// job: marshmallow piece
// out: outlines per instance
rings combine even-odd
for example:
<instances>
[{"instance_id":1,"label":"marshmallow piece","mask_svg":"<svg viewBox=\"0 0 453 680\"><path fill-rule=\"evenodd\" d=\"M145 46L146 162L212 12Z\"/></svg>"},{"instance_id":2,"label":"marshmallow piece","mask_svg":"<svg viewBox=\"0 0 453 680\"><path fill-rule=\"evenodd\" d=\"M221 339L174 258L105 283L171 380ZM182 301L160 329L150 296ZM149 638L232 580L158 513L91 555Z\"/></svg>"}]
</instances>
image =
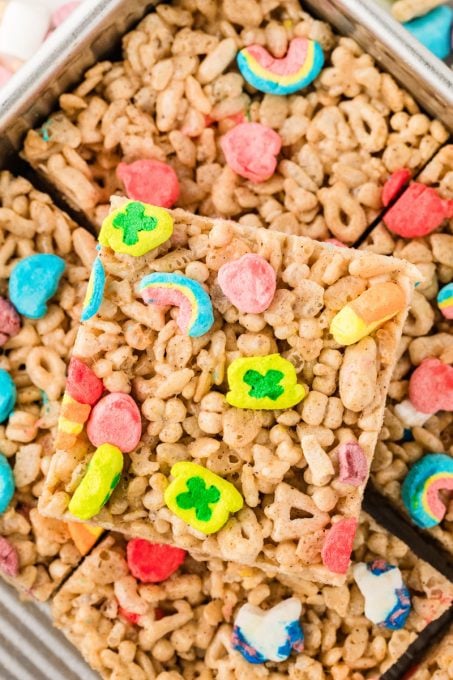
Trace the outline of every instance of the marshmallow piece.
<instances>
[{"instance_id":1,"label":"marshmallow piece","mask_svg":"<svg viewBox=\"0 0 453 680\"><path fill-rule=\"evenodd\" d=\"M312 484L316 486L323 486L329 482L334 472L333 464L328 455L321 446L314 435L308 435L301 438L301 444L303 452L312 476Z\"/></svg>"},{"instance_id":2,"label":"marshmallow piece","mask_svg":"<svg viewBox=\"0 0 453 680\"><path fill-rule=\"evenodd\" d=\"M304 646L304 635L300 623L300 618L302 611L302 605L298 598L294 597L282 601L269 610L263 610L249 603L242 606L239 610L235 620L232 641L232 645L250 664L260 664L270 660L276 662L284 661L290 656L292 649L302 653Z\"/></svg>"},{"instance_id":3,"label":"marshmallow piece","mask_svg":"<svg viewBox=\"0 0 453 680\"><path fill-rule=\"evenodd\" d=\"M0 53L15 57L25 61L32 57L44 41L50 26L51 16L49 9L43 4L36 0L29 2L25 0L12 0L5 7L0 25Z\"/></svg>"},{"instance_id":4,"label":"marshmallow piece","mask_svg":"<svg viewBox=\"0 0 453 680\"><path fill-rule=\"evenodd\" d=\"M430 413L422 413L416 410L410 401L407 399L395 406L394 410L397 416L407 428L416 427L422 427L429 419L434 414Z\"/></svg>"},{"instance_id":5,"label":"marshmallow piece","mask_svg":"<svg viewBox=\"0 0 453 680\"><path fill-rule=\"evenodd\" d=\"M362 562L355 564L352 569L354 578L365 600L365 616L376 625L397 631L403 627L411 609L409 590L405 586L400 569L379 559L372 562L367 564Z\"/></svg>"}]
</instances>

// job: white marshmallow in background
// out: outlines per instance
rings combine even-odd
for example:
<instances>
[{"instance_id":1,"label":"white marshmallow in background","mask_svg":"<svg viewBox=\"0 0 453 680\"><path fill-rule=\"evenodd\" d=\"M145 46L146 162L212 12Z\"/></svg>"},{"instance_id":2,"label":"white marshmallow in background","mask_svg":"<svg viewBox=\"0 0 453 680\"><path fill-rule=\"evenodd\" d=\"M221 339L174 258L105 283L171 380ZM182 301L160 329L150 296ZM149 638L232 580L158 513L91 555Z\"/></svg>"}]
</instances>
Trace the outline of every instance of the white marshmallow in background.
<instances>
[{"instance_id":1,"label":"white marshmallow in background","mask_svg":"<svg viewBox=\"0 0 453 680\"><path fill-rule=\"evenodd\" d=\"M39 0L10 0L4 7L0 22L0 54L26 61L34 55L44 41L51 23L51 10Z\"/></svg>"}]
</instances>

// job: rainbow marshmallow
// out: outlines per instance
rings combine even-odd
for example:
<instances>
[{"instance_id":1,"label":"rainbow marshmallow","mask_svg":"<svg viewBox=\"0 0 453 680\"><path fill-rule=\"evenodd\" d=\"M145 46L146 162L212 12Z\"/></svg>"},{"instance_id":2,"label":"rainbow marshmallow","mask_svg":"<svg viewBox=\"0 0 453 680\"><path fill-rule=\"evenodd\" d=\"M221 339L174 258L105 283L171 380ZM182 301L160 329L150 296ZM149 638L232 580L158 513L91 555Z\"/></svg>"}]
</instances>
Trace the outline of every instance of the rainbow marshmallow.
<instances>
[{"instance_id":1,"label":"rainbow marshmallow","mask_svg":"<svg viewBox=\"0 0 453 680\"><path fill-rule=\"evenodd\" d=\"M449 319L453 319L453 282L443 287L438 294L437 299L438 306L441 312L445 318Z\"/></svg>"},{"instance_id":2,"label":"rainbow marshmallow","mask_svg":"<svg viewBox=\"0 0 453 680\"><path fill-rule=\"evenodd\" d=\"M385 282L374 286L368 289L357 298L343 308L336 314L331 323L330 332L338 344L347 346L357 342L371 333L377 328L404 309L406 304L405 294L397 284L392 282Z\"/></svg>"},{"instance_id":3,"label":"rainbow marshmallow","mask_svg":"<svg viewBox=\"0 0 453 680\"><path fill-rule=\"evenodd\" d=\"M68 531L73 541L80 553L84 556L88 553L104 530L102 528L76 522L67 522Z\"/></svg>"},{"instance_id":4,"label":"rainbow marshmallow","mask_svg":"<svg viewBox=\"0 0 453 680\"><path fill-rule=\"evenodd\" d=\"M446 508L438 493L442 490L453 490L453 458L448 455L439 453L432 453L424 456L416 462L407 475L403 483L401 491L403 502L412 519L416 525L422 528L431 528L438 525L445 515Z\"/></svg>"},{"instance_id":5,"label":"rainbow marshmallow","mask_svg":"<svg viewBox=\"0 0 453 680\"><path fill-rule=\"evenodd\" d=\"M185 276L173 273L153 273L143 278L139 286L139 290L145 302L165 306L175 306L179 307L177 322L181 331L191 337L199 337L208 332L213 325L214 319L211 299L200 283Z\"/></svg>"},{"instance_id":6,"label":"rainbow marshmallow","mask_svg":"<svg viewBox=\"0 0 453 680\"><path fill-rule=\"evenodd\" d=\"M92 271L88 285L83 307L81 318L82 323L91 319L98 312L103 300L105 284L105 272L102 262L98 256L93 265Z\"/></svg>"},{"instance_id":7,"label":"rainbow marshmallow","mask_svg":"<svg viewBox=\"0 0 453 680\"><path fill-rule=\"evenodd\" d=\"M286 95L294 93L306 87L317 78L324 64L324 56L321 46L315 41L304 38L294 38L290 43L286 57L276 60L262 45L251 45L240 51L237 57L237 63L240 71L247 82L261 92L277 95Z\"/></svg>"}]
</instances>

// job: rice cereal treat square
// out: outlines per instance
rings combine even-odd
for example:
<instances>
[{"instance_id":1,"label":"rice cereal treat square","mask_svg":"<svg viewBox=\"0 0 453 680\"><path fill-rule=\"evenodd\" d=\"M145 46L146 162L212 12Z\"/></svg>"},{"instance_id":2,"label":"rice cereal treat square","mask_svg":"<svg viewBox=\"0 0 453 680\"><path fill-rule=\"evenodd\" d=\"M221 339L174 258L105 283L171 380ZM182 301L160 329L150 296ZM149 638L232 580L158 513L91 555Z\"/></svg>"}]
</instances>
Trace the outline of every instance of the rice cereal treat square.
<instances>
[{"instance_id":1,"label":"rice cereal treat square","mask_svg":"<svg viewBox=\"0 0 453 680\"><path fill-rule=\"evenodd\" d=\"M24 178L12 176L9 172L0 172L0 385L0 575L25 594L42 601L48 598L59 583L79 562L84 551L83 537L84 527L80 524L69 525L56 519L45 518L36 510L37 502L52 453L60 401L65 385L66 365L73 345L87 282L95 252L95 242L92 236L72 222L66 214L54 207L49 196L38 191Z\"/></svg>"},{"instance_id":2,"label":"rice cereal treat square","mask_svg":"<svg viewBox=\"0 0 453 680\"><path fill-rule=\"evenodd\" d=\"M80 209L99 227L108 211L110 196L116 192L163 207L178 207L207 216L231 218L252 226L260 226L322 240L331 237L352 245L382 210L381 189L391 173L403 166L417 172L449 137L442 124L421 112L414 100L351 39L334 36L329 25L308 15L297 0L185 1L160 5L123 39L122 61L102 62L88 70L82 83L72 92L60 96L60 107L40 129L28 132L22 155L57 187L75 209Z\"/></svg>"},{"instance_id":3,"label":"rice cereal treat square","mask_svg":"<svg viewBox=\"0 0 453 680\"><path fill-rule=\"evenodd\" d=\"M158 208L122 199L102 225L99 249L69 371L55 453L39 503L44 515L69 520L77 519L163 543L170 543L203 555L223 558L331 583L344 582L365 484L382 420L386 393L417 270L403 261L323 244L304 238Z\"/></svg>"},{"instance_id":4,"label":"rice cereal treat square","mask_svg":"<svg viewBox=\"0 0 453 680\"><path fill-rule=\"evenodd\" d=\"M439 643L435 645L424 660L414 668L412 673L409 677L413 680L450 680L453 676L453 627L451 627L446 635Z\"/></svg>"},{"instance_id":5,"label":"rice cereal treat square","mask_svg":"<svg viewBox=\"0 0 453 680\"><path fill-rule=\"evenodd\" d=\"M453 338L451 331L451 317L453 266L452 202L453 194L449 184L453 161L453 146L447 145L440 151L388 212L365 246L381 253L392 253L415 264L426 279L417 286L399 350L399 358L389 389L389 402L372 469L372 479L376 486L396 503L417 526L433 535L449 552L453 552L453 507L447 497L440 503L439 494L452 488L453 454ZM425 494L428 501L427 514L420 503ZM404 170L398 174L404 179Z\"/></svg>"},{"instance_id":6,"label":"rice cereal treat square","mask_svg":"<svg viewBox=\"0 0 453 680\"><path fill-rule=\"evenodd\" d=\"M174 549L137 539L127 542L123 536L112 534L88 557L58 592L53 602L54 623L81 652L89 664L104 678L174 680L216 679L247 680L258 678L305 680L364 680L378 677L393 665L429 622L440 617L452 602L453 588L435 569L416 557L407 546L364 515L356 536L353 556L355 566L342 586L324 586L301 579L275 578L257 569L215 559L205 562L181 555L166 576L155 572ZM288 639L283 652L275 649L282 637ZM393 606L394 615L381 618Z\"/></svg>"}]
</instances>

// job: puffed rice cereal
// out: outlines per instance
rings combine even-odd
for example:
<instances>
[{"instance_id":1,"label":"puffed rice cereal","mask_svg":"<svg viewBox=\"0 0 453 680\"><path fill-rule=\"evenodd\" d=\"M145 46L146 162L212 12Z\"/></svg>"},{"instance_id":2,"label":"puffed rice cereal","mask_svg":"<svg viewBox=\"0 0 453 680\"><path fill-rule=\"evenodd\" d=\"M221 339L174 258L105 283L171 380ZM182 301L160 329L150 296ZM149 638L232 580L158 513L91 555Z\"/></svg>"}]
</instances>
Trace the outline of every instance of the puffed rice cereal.
<instances>
[{"instance_id":1,"label":"puffed rice cereal","mask_svg":"<svg viewBox=\"0 0 453 680\"><path fill-rule=\"evenodd\" d=\"M140 257L118 253L104 245L99 256L106 275L104 299L98 313L80 327L73 354L101 379L108 394L94 406L86 429L70 430L66 420L60 426L56 449L40 502L41 512L50 517L90 519L96 524L157 542L168 542L196 553L232 560L331 583L343 583L349 553L337 563L333 551L321 550L338 523L346 521L351 545L377 436L381 427L385 397L407 308L370 335L345 349L332 339L328 328L340 307L386 281L398 285L408 303L418 271L403 261L322 244L308 239L197 216L178 210L168 213L174 221L172 240ZM241 314L227 299L216 282L219 267L248 252L264 257L277 273L277 288L271 305L261 314ZM198 281L214 310L213 328L194 338L180 324L180 309L168 310L168 304L182 304L180 296L162 306L142 303L142 280L176 272L179 281ZM106 412L101 438L94 432L104 400L116 398L125 396L140 407L143 431L138 447L123 443L128 420L119 410ZM366 474L352 484L339 480L338 448L345 442L357 442L364 453ZM233 362L244 362L244 380L256 394L257 406L233 407L227 392ZM139 239L148 238L151 218L145 216L144 231L128 230L124 215L138 213L138 204L115 200L116 211L110 217L100 242L122 229ZM84 474L93 476L101 462L105 467L98 497L82 495L90 492ZM296 387L300 390L296 405L279 407L279 399ZM261 361L274 360L278 368L260 374ZM109 448L108 456L93 452L103 441ZM179 282L178 296L192 294Z\"/></svg>"},{"instance_id":2,"label":"puffed rice cereal","mask_svg":"<svg viewBox=\"0 0 453 680\"><path fill-rule=\"evenodd\" d=\"M0 295L7 299L9 277L14 266L24 258L37 253L55 254L65 260L65 270L56 295L51 298L46 315L36 321L22 316L20 330L3 345L0 361L1 368L8 371L17 387L17 401L14 411L0 427L0 449L13 469L16 491L6 511L0 515L0 534L17 558L16 568L0 568L0 575L25 594L42 601L47 599L58 585L79 562L81 555L66 524L58 520L43 517L36 508L50 460L58 416L59 404L65 385L66 364L73 345L86 286L95 250L93 237L52 204L50 197L38 191L25 179L5 171L0 173Z\"/></svg>"},{"instance_id":3,"label":"puffed rice cereal","mask_svg":"<svg viewBox=\"0 0 453 680\"><path fill-rule=\"evenodd\" d=\"M318 239L334 238L352 245L382 209L381 188L391 173L405 165L416 173L449 137L443 125L420 111L415 101L350 38L335 36L327 23L316 20L303 10L298 0L244 1L181 0L171 5L161 4L123 39L123 60L102 62L89 69L75 91L61 95L59 108L40 129L28 132L22 155L59 190L76 209L81 210L99 227L106 214L111 194L125 192L121 178L125 165L148 159L171 165L179 180L180 194L177 206L202 215L236 219L240 222ZM236 65L238 51L255 43L279 59L284 56L292 38L306 38L319 42L327 60L321 73L309 87L288 97L256 92L245 82ZM248 123L259 124L281 140L282 148L274 175L259 184L237 174L225 161L221 140L236 126Z\"/></svg>"},{"instance_id":4,"label":"puffed rice cereal","mask_svg":"<svg viewBox=\"0 0 453 680\"><path fill-rule=\"evenodd\" d=\"M453 587L432 567L416 557L406 545L383 529L367 516L363 515L356 537L353 557L355 562L382 559L399 567L410 594L412 610L403 628L395 632L372 624L364 615L364 599L350 572L346 583L340 586L324 586L297 578L272 578L260 570L214 559L208 562L197 561L189 557L175 574L161 584L142 584L128 572L124 536L112 534L87 558L60 590L53 602L54 623L81 652L89 664L105 678L120 678L124 680L191 680L195 678L241 680L260 678L303 680L366 680L379 676L397 661L428 623L437 618L449 607L453 594ZM246 603L267 610L291 596L302 603L301 624L305 635L303 652L293 652L286 662L250 665L232 645L233 624L240 608Z\"/></svg>"},{"instance_id":5,"label":"puffed rice cereal","mask_svg":"<svg viewBox=\"0 0 453 680\"><path fill-rule=\"evenodd\" d=\"M388 402L382 430L372 465L371 477L375 486L397 505L401 511L405 512L401 497L401 486L411 466L426 453L441 453L453 455L453 413L445 411L440 411L417 422L412 411L407 411L408 390L410 378L414 370L426 359L436 359L450 366L453 361L453 338L449 320L445 318L439 308L436 300L439 290L453 279L453 219L447 219L437 230L424 238L406 239L395 237L380 223L363 247L383 254L390 253L414 263L425 278L417 287L399 349L399 359L390 384ZM443 199L453 199L450 176L453 166L453 145L446 145L435 157L417 178L418 182L434 188ZM453 508L451 500L447 504L447 511L442 522L433 528L425 529L441 543L449 552L453 552Z\"/></svg>"}]
</instances>

